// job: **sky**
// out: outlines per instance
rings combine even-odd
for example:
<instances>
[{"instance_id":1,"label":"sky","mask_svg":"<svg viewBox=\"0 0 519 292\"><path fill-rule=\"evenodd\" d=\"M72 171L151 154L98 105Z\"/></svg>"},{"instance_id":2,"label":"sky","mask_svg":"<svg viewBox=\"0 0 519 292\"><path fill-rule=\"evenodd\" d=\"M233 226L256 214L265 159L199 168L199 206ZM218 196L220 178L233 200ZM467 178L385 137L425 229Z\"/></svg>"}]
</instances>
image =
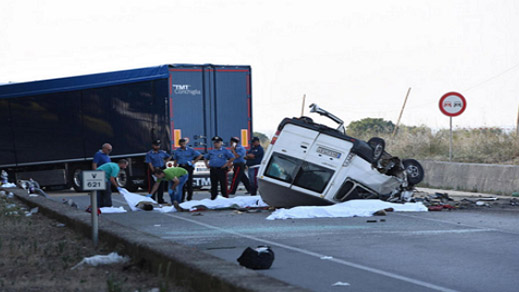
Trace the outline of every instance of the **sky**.
<instances>
[{"instance_id":1,"label":"sky","mask_svg":"<svg viewBox=\"0 0 519 292\"><path fill-rule=\"evenodd\" d=\"M400 123L407 125L424 125L437 129L449 127L449 118L441 113L438 104L442 95L451 91L459 92L467 99L467 107L464 113L453 119L453 127L497 127L514 129L518 118L519 99L519 0L464 0L434 1L412 0L375 1L239 0L97 1L21 1L1 0L0 5L0 83L29 81L178 63L233 65L250 65L252 69L253 121L254 129L271 135L283 117L301 116L302 97L306 94L306 106L315 103L344 120L345 124L365 118L382 118L396 123L407 91L412 88ZM319 117L315 120L333 125ZM304 114L314 117L306 108Z\"/></svg>"}]
</instances>

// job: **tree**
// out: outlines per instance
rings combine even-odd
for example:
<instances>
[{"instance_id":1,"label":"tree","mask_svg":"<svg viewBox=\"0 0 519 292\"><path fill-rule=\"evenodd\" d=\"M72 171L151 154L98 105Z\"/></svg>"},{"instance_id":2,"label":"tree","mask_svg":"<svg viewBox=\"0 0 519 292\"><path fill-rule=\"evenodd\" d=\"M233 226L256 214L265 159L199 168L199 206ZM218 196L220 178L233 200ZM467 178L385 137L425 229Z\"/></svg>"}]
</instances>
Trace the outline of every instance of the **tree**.
<instances>
[{"instance_id":1,"label":"tree","mask_svg":"<svg viewBox=\"0 0 519 292\"><path fill-rule=\"evenodd\" d=\"M386 121L381 118L366 118L361 120L352 122L347 126L347 130L348 134L355 136L359 136L367 134L389 134L394 130L395 126L391 121Z\"/></svg>"},{"instance_id":2,"label":"tree","mask_svg":"<svg viewBox=\"0 0 519 292\"><path fill-rule=\"evenodd\" d=\"M258 137L260 140L260 144L265 148L270 144L270 140L267 135L263 134L265 133L257 132L253 132L253 136L256 137Z\"/></svg>"}]
</instances>

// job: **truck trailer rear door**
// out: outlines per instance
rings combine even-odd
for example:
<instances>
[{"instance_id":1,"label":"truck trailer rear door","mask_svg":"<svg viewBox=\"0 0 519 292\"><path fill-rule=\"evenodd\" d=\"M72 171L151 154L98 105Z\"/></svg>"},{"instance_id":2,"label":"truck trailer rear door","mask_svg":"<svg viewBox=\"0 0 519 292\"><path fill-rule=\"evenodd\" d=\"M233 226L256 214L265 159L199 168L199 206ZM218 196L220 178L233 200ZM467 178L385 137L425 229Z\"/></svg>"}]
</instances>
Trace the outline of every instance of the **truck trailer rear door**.
<instances>
[{"instance_id":1,"label":"truck trailer rear door","mask_svg":"<svg viewBox=\"0 0 519 292\"><path fill-rule=\"evenodd\" d=\"M204 153L212 147L211 138L216 135L221 136L227 143L232 136L239 137L243 146L248 149L252 131L252 112L251 101L250 66L187 65L172 65L170 69L170 103L169 103L172 150L179 148L178 139L183 138L189 138L188 145Z\"/></svg>"}]
</instances>

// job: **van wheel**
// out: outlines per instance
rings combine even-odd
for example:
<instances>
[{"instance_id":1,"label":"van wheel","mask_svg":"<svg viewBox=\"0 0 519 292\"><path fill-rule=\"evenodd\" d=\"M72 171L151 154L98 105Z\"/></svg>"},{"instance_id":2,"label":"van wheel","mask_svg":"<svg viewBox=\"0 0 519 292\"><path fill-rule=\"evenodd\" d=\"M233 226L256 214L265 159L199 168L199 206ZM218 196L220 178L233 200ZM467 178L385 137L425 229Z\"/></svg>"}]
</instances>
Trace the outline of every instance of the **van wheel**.
<instances>
[{"instance_id":1,"label":"van wheel","mask_svg":"<svg viewBox=\"0 0 519 292\"><path fill-rule=\"evenodd\" d=\"M385 142L382 138L374 137L368 141L368 143L373 150L373 153L372 158L374 162L377 162L382 156L385 150Z\"/></svg>"},{"instance_id":2,"label":"van wheel","mask_svg":"<svg viewBox=\"0 0 519 292\"><path fill-rule=\"evenodd\" d=\"M413 159L404 159L402 162L407 175L407 180L410 185L415 185L419 183L423 180L424 176L424 172L423 168L419 162Z\"/></svg>"}]
</instances>

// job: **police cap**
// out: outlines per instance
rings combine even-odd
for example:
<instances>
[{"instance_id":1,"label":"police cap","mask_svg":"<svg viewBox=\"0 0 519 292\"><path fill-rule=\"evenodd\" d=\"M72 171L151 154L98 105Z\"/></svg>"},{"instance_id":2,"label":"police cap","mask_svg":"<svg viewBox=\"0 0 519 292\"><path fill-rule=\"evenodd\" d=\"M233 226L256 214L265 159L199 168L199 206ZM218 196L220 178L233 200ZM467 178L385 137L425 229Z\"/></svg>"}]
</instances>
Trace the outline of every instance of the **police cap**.
<instances>
[{"instance_id":1,"label":"police cap","mask_svg":"<svg viewBox=\"0 0 519 292\"><path fill-rule=\"evenodd\" d=\"M221 142L224 140L222 138L218 136L214 136L212 139L213 142Z\"/></svg>"},{"instance_id":2,"label":"police cap","mask_svg":"<svg viewBox=\"0 0 519 292\"><path fill-rule=\"evenodd\" d=\"M161 140L159 139L154 140L152 141L152 145L160 146L161 142Z\"/></svg>"},{"instance_id":3,"label":"police cap","mask_svg":"<svg viewBox=\"0 0 519 292\"><path fill-rule=\"evenodd\" d=\"M239 138L237 137L231 137L230 141L233 142L239 143L237 142L239 142Z\"/></svg>"}]
</instances>

